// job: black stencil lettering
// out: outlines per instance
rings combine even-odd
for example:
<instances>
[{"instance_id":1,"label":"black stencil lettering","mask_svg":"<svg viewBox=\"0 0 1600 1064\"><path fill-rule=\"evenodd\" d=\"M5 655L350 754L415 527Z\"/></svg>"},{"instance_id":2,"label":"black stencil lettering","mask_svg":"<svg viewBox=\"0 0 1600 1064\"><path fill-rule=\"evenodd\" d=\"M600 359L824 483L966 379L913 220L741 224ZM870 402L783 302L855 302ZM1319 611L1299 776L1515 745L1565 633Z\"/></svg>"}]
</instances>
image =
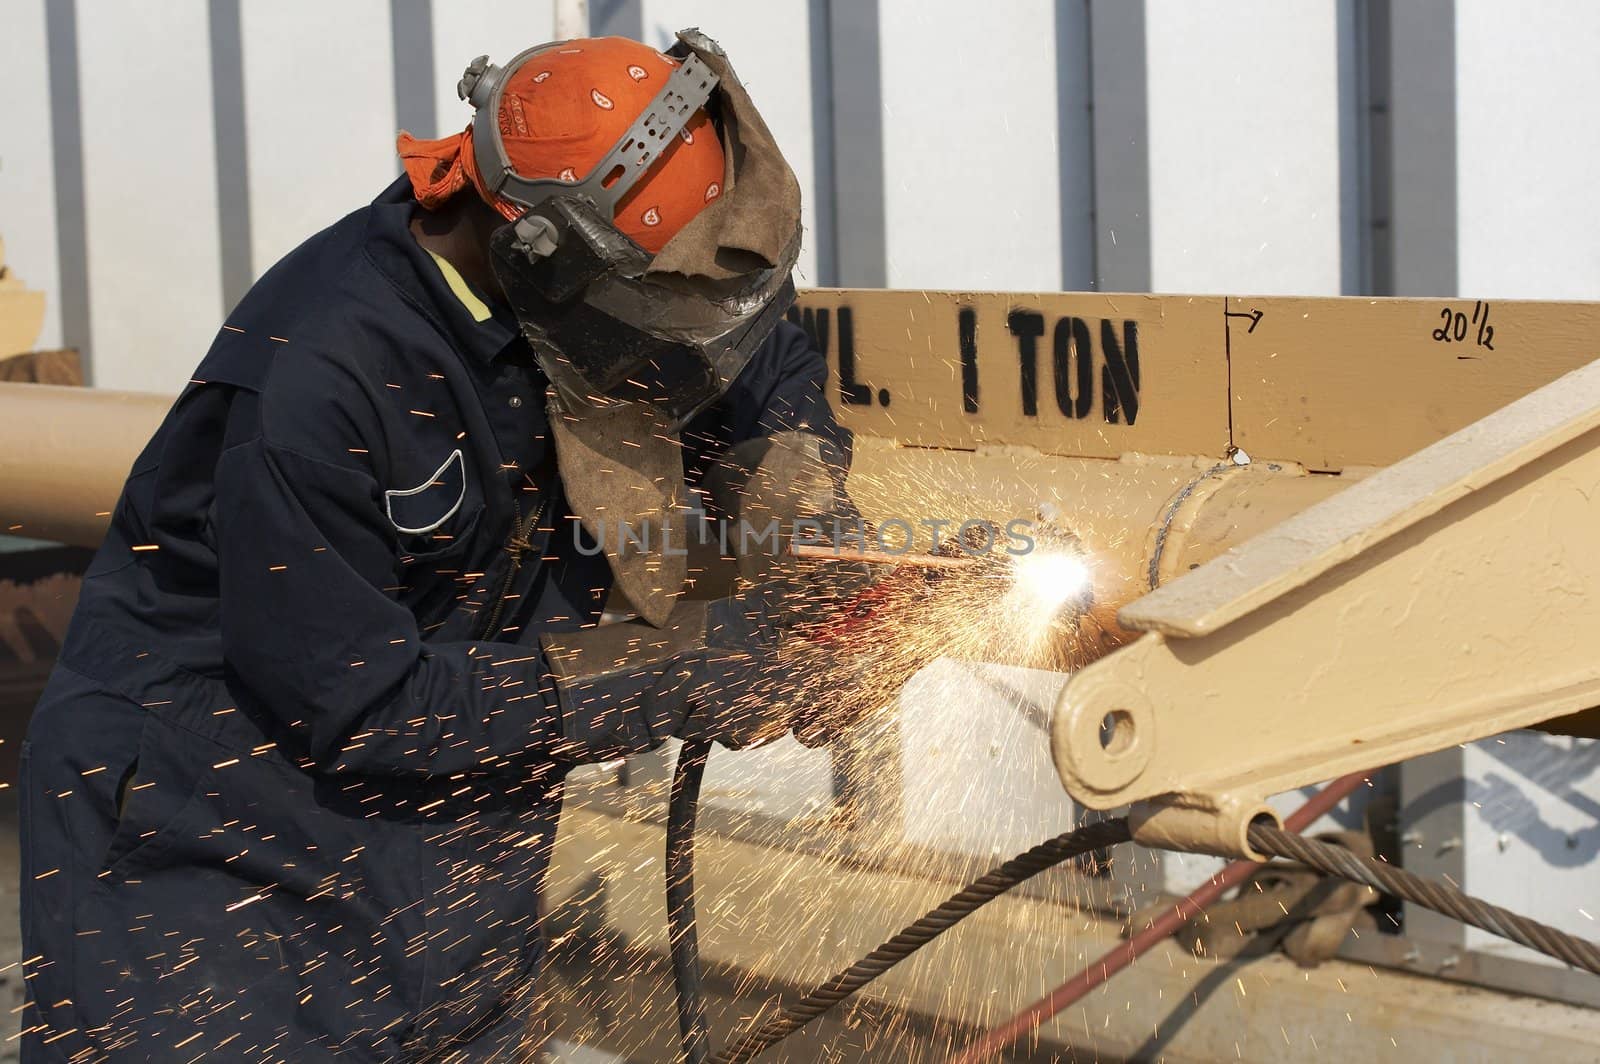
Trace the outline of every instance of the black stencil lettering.
<instances>
[{"instance_id":1,"label":"black stencil lettering","mask_svg":"<svg viewBox=\"0 0 1600 1064\"><path fill-rule=\"evenodd\" d=\"M1044 334L1044 316L1038 312L1023 310L1012 310L1008 316L1007 322L1009 331L1018 338L1018 348L1022 405L1024 416L1037 416L1037 339Z\"/></svg>"},{"instance_id":2,"label":"black stencil lettering","mask_svg":"<svg viewBox=\"0 0 1600 1064\"><path fill-rule=\"evenodd\" d=\"M820 354L826 357L830 347L829 311L825 308L816 309L791 306L786 314L787 320L801 327L807 334L812 344Z\"/></svg>"},{"instance_id":3,"label":"black stencil lettering","mask_svg":"<svg viewBox=\"0 0 1600 1064\"><path fill-rule=\"evenodd\" d=\"M1092 340L1087 323L1082 318L1059 318L1054 328L1053 345L1053 360L1055 395L1057 405L1062 414L1070 418L1082 419L1088 416L1092 406L1093 386Z\"/></svg>"},{"instance_id":4,"label":"black stencil lettering","mask_svg":"<svg viewBox=\"0 0 1600 1064\"><path fill-rule=\"evenodd\" d=\"M1113 424L1125 419L1125 424L1133 425L1137 419L1140 381L1136 322L1128 319L1123 322L1123 340L1119 343L1113 323L1108 320L1102 320L1101 343L1105 360L1102 372L1103 406L1105 422Z\"/></svg>"},{"instance_id":5,"label":"black stencil lettering","mask_svg":"<svg viewBox=\"0 0 1600 1064\"><path fill-rule=\"evenodd\" d=\"M840 306L837 313L837 321L839 340L839 387L842 402L847 405L870 405L872 398L870 387L857 382L853 336L852 313L850 307Z\"/></svg>"},{"instance_id":6,"label":"black stencil lettering","mask_svg":"<svg viewBox=\"0 0 1600 1064\"><path fill-rule=\"evenodd\" d=\"M961 372L963 409L965 413L977 413L979 408L978 356L976 336L977 326L975 309L965 306L958 313L958 323L959 353Z\"/></svg>"}]
</instances>

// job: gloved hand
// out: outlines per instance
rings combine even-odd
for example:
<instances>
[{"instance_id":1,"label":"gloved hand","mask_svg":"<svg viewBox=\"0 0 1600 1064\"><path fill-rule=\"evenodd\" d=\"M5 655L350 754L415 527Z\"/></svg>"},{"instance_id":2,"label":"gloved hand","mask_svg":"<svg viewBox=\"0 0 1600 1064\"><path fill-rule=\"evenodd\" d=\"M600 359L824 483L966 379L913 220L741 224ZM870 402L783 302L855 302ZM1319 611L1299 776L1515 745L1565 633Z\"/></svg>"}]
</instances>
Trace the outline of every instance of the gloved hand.
<instances>
[{"instance_id":1,"label":"gloved hand","mask_svg":"<svg viewBox=\"0 0 1600 1064\"><path fill-rule=\"evenodd\" d=\"M912 569L894 579L869 603L874 583L888 571L885 567L841 562L802 562L788 554L789 540L797 533L828 543L857 543L864 532L860 518L843 487L843 464L822 438L804 432L788 432L735 445L708 474L706 486L720 515L733 525L728 540L738 560L746 589L728 599L678 604L661 630L637 621L545 636L542 641L553 674L562 716L562 741L557 754L577 761L605 760L652 748L670 735L713 739L736 749L779 736L794 726L809 746L825 742L877 703L859 674L868 663L853 661L852 626L866 636L876 613L924 578Z\"/></svg>"},{"instance_id":2,"label":"gloved hand","mask_svg":"<svg viewBox=\"0 0 1600 1064\"><path fill-rule=\"evenodd\" d=\"M726 541L738 563L742 579L757 582L806 575L813 586L809 602L819 593L841 602L872 580L867 566L832 565L823 579L826 586L818 586L816 566L803 566L787 552L794 538L826 546L864 547L865 525L844 487L845 473L841 457L825 439L806 432L785 432L737 444L722 455L706 476L705 487L719 516L730 524Z\"/></svg>"},{"instance_id":3,"label":"gloved hand","mask_svg":"<svg viewBox=\"0 0 1600 1064\"><path fill-rule=\"evenodd\" d=\"M845 458L829 440L807 432L784 432L732 446L707 475L705 485L717 512L733 526L727 540L745 580L781 580L794 590L785 601L785 622L795 635L783 645L788 673L807 677L806 689L785 699L801 707L794 718L796 736L808 747L830 744L863 716L882 706L898 662L881 652L904 602L922 586L922 573L908 569L891 575L891 567L833 560L800 560L787 551L791 542L843 550L867 548L874 537L845 489Z\"/></svg>"},{"instance_id":4,"label":"gloved hand","mask_svg":"<svg viewBox=\"0 0 1600 1064\"><path fill-rule=\"evenodd\" d=\"M712 739L735 749L780 736L793 725L802 675L778 652L786 630L785 605L796 589L785 582L769 582L717 601L680 603L662 629L635 621L543 636L541 642L552 671L561 712L561 741L555 755L578 762L606 760L654 748L669 736Z\"/></svg>"},{"instance_id":5,"label":"gloved hand","mask_svg":"<svg viewBox=\"0 0 1600 1064\"><path fill-rule=\"evenodd\" d=\"M927 663L927 644L906 637L906 625L913 625L931 600L940 577L936 571L908 566L872 566L874 581L802 619L793 626L794 642L808 648L792 656L809 660L807 675L817 678L807 711L795 719L795 736L805 747L831 746L894 701L904 683ZM838 564L824 561L810 563L819 580Z\"/></svg>"},{"instance_id":6,"label":"gloved hand","mask_svg":"<svg viewBox=\"0 0 1600 1064\"><path fill-rule=\"evenodd\" d=\"M940 577L937 571L911 566L874 566L874 580L857 587L840 589L849 591L831 604L831 609L798 621L793 627L798 636L827 651L843 654L860 654L893 637L890 629L908 613L927 600ZM817 565L819 579L826 579L826 571L834 565L824 562Z\"/></svg>"}]
</instances>

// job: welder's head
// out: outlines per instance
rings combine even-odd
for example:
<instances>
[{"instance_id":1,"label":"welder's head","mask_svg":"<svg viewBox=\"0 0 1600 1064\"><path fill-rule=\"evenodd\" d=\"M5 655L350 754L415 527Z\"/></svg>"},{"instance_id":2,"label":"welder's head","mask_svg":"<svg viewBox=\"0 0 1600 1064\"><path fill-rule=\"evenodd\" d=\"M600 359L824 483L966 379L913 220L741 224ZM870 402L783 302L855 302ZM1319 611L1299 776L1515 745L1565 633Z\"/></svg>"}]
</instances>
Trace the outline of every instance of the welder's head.
<instances>
[{"instance_id":1,"label":"welder's head","mask_svg":"<svg viewBox=\"0 0 1600 1064\"><path fill-rule=\"evenodd\" d=\"M575 416L627 402L647 402L678 427L728 388L794 298L791 276L800 241L798 184L719 46L691 29L668 54L620 37L541 44L498 68L482 57L469 66L458 89L477 111L471 127L457 137L422 142L402 133L399 148L420 203L435 206L470 186L507 221L490 238L491 261L507 300L564 407Z\"/></svg>"}]
</instances>

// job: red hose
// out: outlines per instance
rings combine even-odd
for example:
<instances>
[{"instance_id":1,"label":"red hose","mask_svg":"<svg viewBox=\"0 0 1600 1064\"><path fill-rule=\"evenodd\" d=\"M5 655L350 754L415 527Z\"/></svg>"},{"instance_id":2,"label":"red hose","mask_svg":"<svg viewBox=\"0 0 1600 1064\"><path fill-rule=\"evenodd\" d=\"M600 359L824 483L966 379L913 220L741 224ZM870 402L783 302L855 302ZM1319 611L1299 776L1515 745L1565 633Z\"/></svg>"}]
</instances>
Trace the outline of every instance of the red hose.
<instances>
[{"instance_id":1,"label":"red hose","mask_svg":"<svg viewBox=\"0 0 1600 1064\"><path fill-rule=\"evenodd\" d=\"M1067 981L968 1048L951 1064L982 1064L1108 980L1147 951L1175 934L1186 922L1246 878L1259 865L1256 861L1236 860L1194 892L1172 906L1147 927L1116 946ZM1286 830L1301 832L1368 780L1368 773L1349 774L1326 785L1283 821Z\"/></svg>"}]
</instances>

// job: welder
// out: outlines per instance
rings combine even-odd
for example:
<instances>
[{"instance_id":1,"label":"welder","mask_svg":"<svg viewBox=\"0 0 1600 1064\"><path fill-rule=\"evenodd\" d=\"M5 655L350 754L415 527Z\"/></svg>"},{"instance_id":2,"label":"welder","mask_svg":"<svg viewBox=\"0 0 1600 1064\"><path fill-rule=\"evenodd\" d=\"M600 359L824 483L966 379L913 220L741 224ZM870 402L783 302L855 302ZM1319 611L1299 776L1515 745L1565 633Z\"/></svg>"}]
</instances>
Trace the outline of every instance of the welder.
<instances>
[{"instance_id":1,"label":"welder","mask_svg":"<svg viewBox=\"0 0 1600 1064\"><path fill-rule=\"evenodd\" d=\"M798 184L721 48L689 30L668 53L618 38L560 42L468 68L459 89L476 111L465 133L431 142L399 135L404 175L368 205L306 241L260 279L234 311L128 478L22 754L23 921L29 1003L23 1016L25 1060L525 1060L529 998L543 950L537 912L569 766L642 752L677 734L741 745L819 721L781 645L873 574L838 565L806 573L754 551L731 598L686 602L684 549L697 512L837 522L854 518L842 485L851 445L824 400L825 360L785 315L801 233ZM600 625L607 599L637 619Z\"/></svg>"}]
</instances>

